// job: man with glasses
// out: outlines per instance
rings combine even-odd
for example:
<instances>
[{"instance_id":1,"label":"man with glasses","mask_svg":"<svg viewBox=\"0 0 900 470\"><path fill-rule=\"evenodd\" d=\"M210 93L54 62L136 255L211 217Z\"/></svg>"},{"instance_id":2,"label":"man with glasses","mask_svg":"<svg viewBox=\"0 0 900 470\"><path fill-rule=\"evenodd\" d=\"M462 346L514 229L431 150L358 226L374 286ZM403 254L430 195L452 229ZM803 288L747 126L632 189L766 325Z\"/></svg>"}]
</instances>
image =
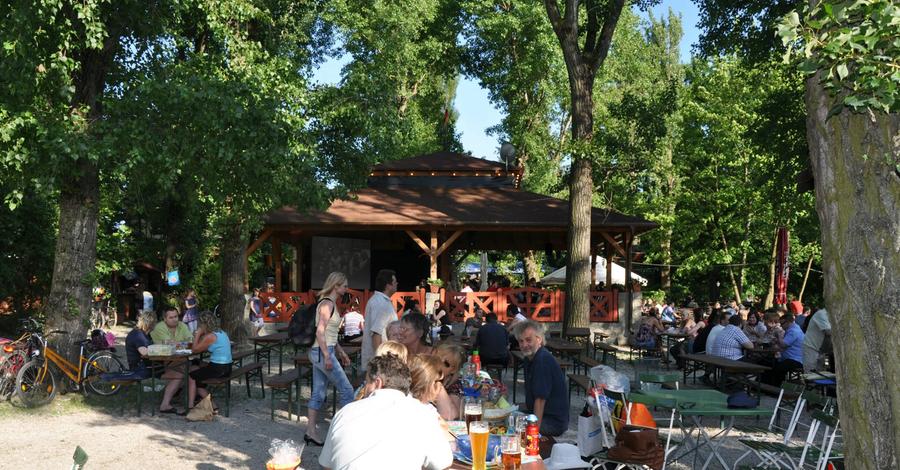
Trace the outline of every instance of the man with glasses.
<instances>
[{"instance_id":1,"label":"man with glasses","mask_svg":"<svg viewBox=\"0 0 900 470\"><path fill-rule=\"evenodd\" d=\"M382 269L377 273L375 283L375 292L367 302L365 310L365 319L361 349L361 369L365 371L369 362L374 356L375 351L382 342L386 340L386 327L391 322L397 320L397 315L390 298L397 290L397 281L395 271L388 269Z\"/></svg>"}]
</instances>

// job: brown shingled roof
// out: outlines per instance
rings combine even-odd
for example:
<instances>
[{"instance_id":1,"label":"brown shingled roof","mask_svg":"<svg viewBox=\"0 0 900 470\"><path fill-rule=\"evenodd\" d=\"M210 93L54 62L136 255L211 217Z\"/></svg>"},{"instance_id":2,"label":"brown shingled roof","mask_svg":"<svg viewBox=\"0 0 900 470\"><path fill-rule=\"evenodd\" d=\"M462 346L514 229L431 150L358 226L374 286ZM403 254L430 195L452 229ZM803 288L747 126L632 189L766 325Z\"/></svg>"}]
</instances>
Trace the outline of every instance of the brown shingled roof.
<instances>
[{"instance_id":1,"label":"brown shingled roof","mask_svg":"<svg viewBox=\"0 0 900 470\"><path fill-rule=\"evenodd\" d=\"M364 188L356 193L356 200L337 200L324 212L302 213L287 207L268 213L266 225L323 230L362 228L424 229L455 228L479 230L566 230L568 218L568 201L534 193L503 187L468 187L464 188L422 187L376 188ZM594 208L592 218L593 231L634 229L636 234L656 228L657 224L638 217L628 216L612 211Z\"/></svg>"},{"instance_id":2,"label":"brown shingled roof","mask_svg":"<svg viewBox=\"0 0 900 470\"><path fill-rule=\"evenodd\" d=\"M480 170L489 171L506 170L506 165L500 162L487 160L468 155L451 152L442 151L405 159L390 161L375 165L373 171L383 170L388 171L422 171L426 170L441 171L476 171Z\"/></svg>"}]
</instances>

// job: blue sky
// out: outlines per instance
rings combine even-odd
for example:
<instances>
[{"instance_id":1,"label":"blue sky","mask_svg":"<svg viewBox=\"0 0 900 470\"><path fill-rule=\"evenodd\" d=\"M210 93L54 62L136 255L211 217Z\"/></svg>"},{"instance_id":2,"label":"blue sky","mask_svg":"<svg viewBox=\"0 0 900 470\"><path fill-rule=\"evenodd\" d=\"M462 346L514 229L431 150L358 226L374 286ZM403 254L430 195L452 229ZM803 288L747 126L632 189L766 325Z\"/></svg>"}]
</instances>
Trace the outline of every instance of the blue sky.
<instances>
[{"instance_id":1,"label":"blue sky","mask_svg":"<svg viewBox=\"0 0 900 470\"><path fill-rule=\"evenodd\" d=\"M487 91L481 88L478 83L470 79L464 78L459 85L454 105L459 114L457 126L464 149L475 156L497 160L500 143L496 137L487 135L486 130L500 122L503 116L489 101ZM660 17L666 14L669 8L682 15L682 23L684 34L681 44L681 58L683 62L689 61L691 48L697 41L699 37L697 26L699 19L699 13L696 5L689 0L664 0L652 9L655 16ZM339 81L341 68L349 59L348 55L327 61L314 73L314 80L320 83L335 83Z\"/></svg>"}]
</instances>

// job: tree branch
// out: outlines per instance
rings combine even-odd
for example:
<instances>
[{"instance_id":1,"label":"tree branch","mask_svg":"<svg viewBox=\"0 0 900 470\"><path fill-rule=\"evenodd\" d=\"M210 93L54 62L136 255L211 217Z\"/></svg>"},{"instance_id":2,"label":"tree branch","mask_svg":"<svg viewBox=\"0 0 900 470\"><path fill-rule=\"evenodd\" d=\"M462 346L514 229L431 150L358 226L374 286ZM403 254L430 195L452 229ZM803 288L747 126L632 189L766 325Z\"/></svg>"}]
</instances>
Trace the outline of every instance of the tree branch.
<instances>
[{"instance_id":1,"label":"tree branch","mask_svg":"<svg viewBox=\"0 0 900 470\"><path fill-rule=\"evenodd\" d=\"M599 24L597 14L597 9L596 0L586 0L586 13L587 19L585 27L586 27L586 36L584 48L584 54L592 54L594 51L596 39Z\"/></svg>"},{"instance_id":2,"label":"tree branch","mask_svg":"<svg viewBox=\"0 0 900 470\"><path fill-rule=\"evenodd\" d=\"M591 67L592 73L596 73L607 57L615 29L624 6L625 0L613 0L609 7L600 36L597 41L597 45L593 47L586 45L586 48L591 47L592 52L585 62Z\"/></svg>"}]
</instances>

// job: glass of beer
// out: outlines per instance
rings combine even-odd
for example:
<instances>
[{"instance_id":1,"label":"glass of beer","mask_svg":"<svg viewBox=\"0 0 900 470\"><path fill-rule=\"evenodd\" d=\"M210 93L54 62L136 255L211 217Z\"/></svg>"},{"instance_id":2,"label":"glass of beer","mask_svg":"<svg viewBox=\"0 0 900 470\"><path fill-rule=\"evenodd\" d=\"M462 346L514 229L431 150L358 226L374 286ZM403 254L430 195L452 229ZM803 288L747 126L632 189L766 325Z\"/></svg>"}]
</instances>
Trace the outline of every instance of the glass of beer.
<instances>
[{"instance_id":1,"label":"glass of beer","mask_svg":"<svg viewBox=\"0 0 900 470\"><path fill-rule=\"evenodd\" d=\"M473 422L482 420L483 414L483 405L481 401L477 399L473 399L464 401L464 408L465 420L467 428L471 433L470 424Z\"/></svg>"},{"instance_id":2,"label":"glass of beer","mask_svg":"<svg viewBox=\"0 0 900 470\"><path fill-rule=\"evenodd\" d=\"M501 470L519 470L521 467L521 452L520 437L518 433L510 433L500 436L501 458Z\"/></svg>"},{"instance_id":3,"label":"glass of beer","mask_svg":"<svg viewBox=\"0 0 900 470\"><path fill-rule=\"evenodd\" d=\"M489 433L489 423L482 421L472 421L469 427L469 433L472 455L472 470L486 470L486 462Z\"/></svg>"}]
</instances>

